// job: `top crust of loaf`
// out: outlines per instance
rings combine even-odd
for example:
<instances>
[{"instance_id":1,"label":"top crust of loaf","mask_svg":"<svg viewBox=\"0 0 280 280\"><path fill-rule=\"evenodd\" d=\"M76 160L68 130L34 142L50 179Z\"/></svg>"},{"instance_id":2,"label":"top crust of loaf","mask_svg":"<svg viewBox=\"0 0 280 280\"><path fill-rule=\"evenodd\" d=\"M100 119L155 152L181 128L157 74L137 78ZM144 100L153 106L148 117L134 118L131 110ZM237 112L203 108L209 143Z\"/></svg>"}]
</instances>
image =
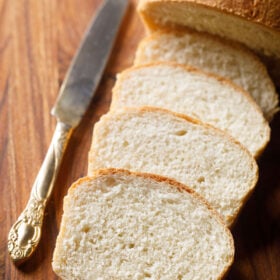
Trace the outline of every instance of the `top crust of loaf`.
<instances>
[{"instance_id":1,"label":"top crust of loaf","mask_svg":"<svg viewBox=\"0 0 280 280\"><path fill-rule=\"evenodd\" d=\"M280 0L273 0L265 1L261 0L251 1L238 1L226 0L222 1L214 0L143 0L140 1L139 10L148 3L165 2L175 2L184 4L185 3L203 6L210 9L215 9L219 11L243 18L243 19L260 24L266 27L273 29L277 32L280 32Z\"/></svg>"},{"instance_id":2,"label":"top crust of loaf","mask_svg":"<svg viewBox=\"0 0 280 280\"><path fill-rule=\"evenodd\" d=\"M108 168L110 169L101 169L97 170L93 173L91 177L87 177L81 178L79 180L72 184L68 191L68 197L78 189L82 186L90 187L89 183L97 179L102 179L102 177L112 177L121 178L125 176L132 178L141 178L153 181L159 183L163 183L172 187L176 188L180 192L188 192L196 201L198 206L200 204L205 206L212 216L222 228L228 240L229 250L227 253L228 258L226 264L224 264L224 267L217 279L223 279L225 275L232 263L234 258L234 242L230 230L226 226L219 215L202 197L186 186L174 180L164 177L152 174L134 172L123 169ZM64 254L63 249L64 248L63 241L64 236L67 230L66 231L67 221L66 217L62 222L54 253L52 266L54 270L58 275L64 279L70 276L66 274L67 268L65 269L65 263L61 261L61 256ZM66 209L64 205L64 211L70 211L70 208Z\"/></svg>"},{"instance_id":3,"label":"top crust of loaf","mask_svg":"<svg viewBox=\"0 0 280 280\"><path fill-rule=\"evenodd\" d=\"M245 45L259 54L270 58L276 63L280 56L280 23L280 3L278 0L264 1L237 1L238 3L233 1L203 0L144 0L139 2L138 10L148 30L157 30L169 26L176 28L180 26L187 26L198 31L204 31L224 38L228 38L233 41L237 41Z\"/></svg>"}]
</instances>

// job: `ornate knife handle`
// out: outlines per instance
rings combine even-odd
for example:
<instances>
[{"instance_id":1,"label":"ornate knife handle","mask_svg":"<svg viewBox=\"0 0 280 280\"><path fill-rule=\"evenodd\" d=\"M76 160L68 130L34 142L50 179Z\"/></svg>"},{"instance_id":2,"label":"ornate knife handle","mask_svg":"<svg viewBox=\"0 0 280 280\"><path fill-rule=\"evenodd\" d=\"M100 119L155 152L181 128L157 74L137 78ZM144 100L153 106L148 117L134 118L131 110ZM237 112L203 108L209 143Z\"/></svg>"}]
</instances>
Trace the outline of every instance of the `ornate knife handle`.
<instances>
[{"instance_id":1,"label":"ornate knife handle","mask_svg":"<svg viewBox=\"0 0 280 280\"><path fill-rule=\"evenodd\" d=\"M8 250L13 261L18 265L28 259L35 250L39 242L41 235L41 231L46 203L51 194L58 171L63 155L69 139L72 132L72 128L64 123L58 122L48 151L32 188L30 197L26 207L10 230L8 237Z\"/></svg>"}]
</instances>

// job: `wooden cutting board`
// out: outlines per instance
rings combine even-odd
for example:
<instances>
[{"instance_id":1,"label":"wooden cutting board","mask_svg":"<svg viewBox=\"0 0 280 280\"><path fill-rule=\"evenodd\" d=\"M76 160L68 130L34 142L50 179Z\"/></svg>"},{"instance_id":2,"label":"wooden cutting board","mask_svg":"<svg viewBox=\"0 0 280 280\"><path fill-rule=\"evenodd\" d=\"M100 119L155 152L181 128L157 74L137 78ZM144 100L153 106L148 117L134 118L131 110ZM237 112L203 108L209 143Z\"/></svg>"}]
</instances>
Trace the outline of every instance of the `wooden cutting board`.
<instances>
[{"instance_id":1,"label":"wooden cutting board","mask_svg":"<svg viewBox=\"0 0 280 280\"><path fill-rule=\"evenodd\" d=\"M10 260L6 247L6 240L9 229L25 206L32 185L50 142L55 125L55 120L49 113L56 99L60 85L75 51L86 27L101 1L97 0L0 0L0 195L1 199L0 214L0 247L0 279L57 279L51 268L51 261L62 213L63 198L72 182L87 174L87 154L90 146L92 130L95 123L108 109L111 98L111 90L116 78L116 74L131 65L137 45L144 33L143 27L135 11L136 0L131 0L131 5L124 21L110 60L95 98L83 121L74 134L67 149L52 197L49 202L45 217L41 243L32 258L17 269ZM233 230L236 247L236 255L234 264L228 275L227 279L241 280L245 279L272 280L280 280L280 118L278 115L272 123L272 141L260 161L260 180L255 192L244 208Z\"/></svg>"}]
</instances>

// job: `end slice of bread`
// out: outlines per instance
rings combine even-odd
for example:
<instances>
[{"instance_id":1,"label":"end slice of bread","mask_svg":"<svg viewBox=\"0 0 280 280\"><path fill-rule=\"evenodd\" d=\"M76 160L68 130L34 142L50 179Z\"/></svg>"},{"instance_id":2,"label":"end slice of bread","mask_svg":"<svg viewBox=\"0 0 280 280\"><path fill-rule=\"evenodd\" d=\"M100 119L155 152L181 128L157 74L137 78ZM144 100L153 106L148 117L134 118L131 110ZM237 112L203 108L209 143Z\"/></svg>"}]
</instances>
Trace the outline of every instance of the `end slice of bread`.
<instances>
[{"instance_id":1,"label":"end slice of bread","mask_svg":"<svg viewBox=\"0 0 280 280\"><path fill-rule=\"evenodd\" d=\"M232 136L243 144L255 157L259 156L266 146L270 137L270 128L261 111L249 94L234 85L229 81L216 76L207 74L203 72L190 67L164 62L166 63L155 63L131 68L118 75L116 84L113 90L113 94L111 110L117 110L124 107L149 106L161 107L176 112L191 116L227 132Z\"/></svg>"},{"instance_id":2,"label":"end slice of bread","mask_svg":"<svg viewBox=\"0 0 280 280\"><path fill-rule=\"evenodd\" d=\"M63 279L184 279L188 280L215 279L221 279L232 263L234 253L233 238L215 211L196 194L185 186L174 181L162 177L146 174L133 173L123 170L116 170L111 169L96 171L91 178L84 178L73 184L64 200L64 212L53 258L52 266L57 275Z\"/></svg>"},{"instance_id":3,"label":"end slice of bread","mask_svg":"<svg viewBox=\"0 0 280 280\"><path fill-rule=\"evenodd\" d=\"M204 31L245 44L249 48L254 50L259 53L274 57L280 58L280 4L278 0L262 1L237 1L197 0L140 0L138 10L147 27L153 30L167 26L186 26L200 31Z\"/></svg>"},{"instance_id":4,"label":"end slice of bread","mask_svg":"<svg viewBox=\"0 0 280 280\"><path fill-rule=\"evenodd\" d=\"M240 144L223 132L210 126L203 124L188 117L171 112L167 110L147 107L143 108L127 108L122 111L115 111L103 116L99 122L95 125L91 149L89 155L89 167L88 174L93 175L96 169L105 168L123 168L138 172L147 172L169 177L189 186L204 197L221 214L228 225L232 224L241 208L257 182L258 176L258 168L254 159L248 151Z\"/></svg>"},{"instance_id":5,"label":"end slice of bread","mask_svg":"<svg viewBox=\"0 0 280 280\"><path fill-rule=\"evenodd\" d=\"M253 98L260 107L268 120L272 119L274 115L278 110L278 96L272 81L269 76L265 67L257 57L239 45L230 43L219 39L208 34L185 30L184 32L163 32L156 32L145 38L140 43L136 53L135 65L138 65L161 61L169 61L189 65L231 80L246 91L250 93Z\"/></svg>"}]
</instances>

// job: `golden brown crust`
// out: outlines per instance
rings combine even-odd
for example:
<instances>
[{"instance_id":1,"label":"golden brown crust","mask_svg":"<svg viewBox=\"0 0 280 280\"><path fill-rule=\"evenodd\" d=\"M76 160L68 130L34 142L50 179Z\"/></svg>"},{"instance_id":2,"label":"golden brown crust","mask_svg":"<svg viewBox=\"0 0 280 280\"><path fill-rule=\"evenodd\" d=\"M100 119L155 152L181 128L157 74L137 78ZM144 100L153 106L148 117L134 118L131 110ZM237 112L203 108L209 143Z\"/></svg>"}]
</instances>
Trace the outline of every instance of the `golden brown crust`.
<instances>
[{"instance_id":1,"label":"golden brown crust","mask_svg":"<svg viewBox=\"0 0 280 280\"><path fill-rule=\"evenodd\" d=\"M262 0L250 1L252 0L246 1L224 0L223 1L205 0L186 0L191 3L202 5L206 7L212 8L246 19L246 20L261 24L267 27L280 31L280 0L270 0L266 1ZM187 1L184 0L182 2Z\"/></svg>"},{"instance_id":2,"label":"golden brown crust","mask_svg":"<svg viewBox=\"0 0 280 280\"><path fill-rule=\"evenodd\" d=\"M233 15L255 23L260 24L277 32L280 32L280 0L258 0L254 1L250 0L246 1L225 0L221 1L215 0L145 0L139 5L143 5L149 3L155 3L164 2L197 5L211 9L217 10L217 11Z\"/></svg>"},{"instance_id":3,"label":"golden brown crust","mask_svg":"<svg viewBox=\"0 0 280 280\"><path fill-rule=\"evenodd\" d=\"M213 31L207 27L204 22L201 27L199 23L193 26L190 23L190 27L200 31L204 30L219 36L230 39L234 41L238 41L254 51L260 58L265 57L264 61L272 78L277 86L280 85L278 72L274 70L280 68L279 63L280 53L279 49L280 41L280 0L250 0L246 1L240 0L237 1L233 0L140 0L138 7L138 11L143 20L147 33L160 30L166 27L177 29L182 29L180 25L185 25L179 21L184 18L179 16L178 22L176 18L172 19L172 10L170 13L170 18L164 16L161 18L156 15L156 8L166 5L167 14L170 9L172 9L173 4L178 12L182 9L199 9L201 13L208 13L216 14L215 22L216 22L218 29ZM226 27L218 24L220 16L225 16L229 22L236 23L237 27L243 26L244 30L244 34L238 35L238 32L228 33ZM271 111L268 119L271 120L275 112ZM273 69L270 68L273 64Z\"/></svg>"}]
</instances>

